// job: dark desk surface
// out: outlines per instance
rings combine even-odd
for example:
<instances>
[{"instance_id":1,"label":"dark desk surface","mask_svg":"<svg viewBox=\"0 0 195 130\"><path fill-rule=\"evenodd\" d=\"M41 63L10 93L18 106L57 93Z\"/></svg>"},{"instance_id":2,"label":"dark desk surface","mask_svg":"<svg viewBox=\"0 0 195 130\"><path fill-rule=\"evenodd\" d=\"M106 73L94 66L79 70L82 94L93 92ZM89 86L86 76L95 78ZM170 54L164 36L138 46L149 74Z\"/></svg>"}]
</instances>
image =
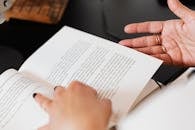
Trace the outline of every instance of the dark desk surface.
<instances>
[{"instance_id":1,"label":"dark desk surface","mask_svg":"<svg viewBox=\"0 0 195 130\"><path fill-rule=\"evenodd\" d=\"M77 28L84 31L88 32L107 39L114 40L107 34L106 29L108 29L108 32L113 33L121 39L133 36L131 35L127 35L123 32L123 28L126 24L135 22L139 22L149 20L163 20L170 19L176 17L165 7L160 5L158 1L166 1L164 0L121 0L123 1L117 0L80 0L82 1L74 0L70 0L68 7L65 13L63 18L59 24L55 25L45 25L43 24L24 21L15 20L11 20L8 22L0 25L0 45L10 46L15 48L19 50L23 55L26 58L54 34L63 26L66 25ZM105 29L105 20L108 27ZM104 15L102 14L104 10Z\"/></svg>"},{"instance_id":2,"label":"dark desk surface","mask_svg":"<svg viewBox=\"0 0 195 130\"><path fill-rule=\"evenodd\" d=\"M24 56L26 58L33 52L41 45L46 41L54 34L63 26L66 25L71 26L90 33L95 34L99 36L104 37L104 35L102 27L101 4L99 0L80 0L82 1L74 0L70 0L68 7L65 13L63 18L59 24L55 25L46 25L38 23L26 22L28 21L10 20L9 22L5 23L2 25L0 25L0 44L13 47L19 50Z\"/></svg>"},{"instance_id":3,"label":"dark desk surface","mask_svg":"<svg viewBox=\"0 0 195 130\"><path fill-rule=\"evenodd\" d=\"M107 30L107 32L112 34L112 35L116 36L121 39L127 38L131 38L139 35L131 35L125 34L123 30L124 26L130 23L140 22L149 21L154 21L165 20L174 19L178 18L168 9L166 2L166 0L122 0L123 2L119 0L104 0L104 8ZM189 8L195 9L195 1L191 0L179 0L185 3Z\"/></svg>"},{"instance_id":4,"label":"dark desk surface","mask_svg":"<svg viewBox=\"0 0 195 130\"><path fill-rule=\"evenodd\" d=\"M43 24L24 21L15 20L11 20L8 22L0 25L0 46L7 46L18 50L22 54L25 59L35 51L39 47L44 43L63 26L66 25L85 31L110 40L115 40L111 33L116 37L123 39L122 38L132 37L134 35L127 35L123 32L123 28L125 24L134 22L138 22L148 20L161 20L170 19L176 17L165 7L160 5L158 0L70 0L68 7L65 13L61 22L56 25L47 25Z\"/></svg>"}]
</instances>

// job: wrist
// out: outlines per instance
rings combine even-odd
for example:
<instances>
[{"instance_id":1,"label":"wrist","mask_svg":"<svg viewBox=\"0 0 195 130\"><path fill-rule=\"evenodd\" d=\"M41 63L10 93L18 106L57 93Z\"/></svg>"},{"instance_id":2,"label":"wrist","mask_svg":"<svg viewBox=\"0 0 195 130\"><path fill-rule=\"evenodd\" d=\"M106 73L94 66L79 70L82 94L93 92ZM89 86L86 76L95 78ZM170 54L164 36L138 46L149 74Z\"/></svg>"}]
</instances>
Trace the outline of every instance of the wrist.
<instances>
[{"instance_id":1,"label":"wrist","mask_svg":"<svg viewBox=\"0 0 195 130\"><path fill-rule=\"evenodd\" d=\"M95 124L97 123L94 119L94 123L84 125L83 128L84 129L78 129L81 130L107 130L107 126L99 124Z\"/></svg>"}]
</instances>

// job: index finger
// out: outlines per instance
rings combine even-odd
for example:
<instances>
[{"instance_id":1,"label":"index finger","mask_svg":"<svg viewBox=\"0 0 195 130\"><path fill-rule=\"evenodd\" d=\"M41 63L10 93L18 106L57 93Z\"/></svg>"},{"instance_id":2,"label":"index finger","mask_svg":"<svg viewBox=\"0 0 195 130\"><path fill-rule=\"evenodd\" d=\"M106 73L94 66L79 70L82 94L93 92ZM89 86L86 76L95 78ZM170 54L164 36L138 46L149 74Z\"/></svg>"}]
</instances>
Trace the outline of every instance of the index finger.
<instances>
[{"instance_id":1,"label":"index finger","mask_svg":"<svg viewBox=\"0 0 195 130\"><path fill-rule=\"evenodd\" d=\"M151 21L147 22L137 23L130 24L124 27L126 28L124 29L126 33L161 33L163 29L163 22L161 21Z\"/></svg>"},{"instance_id":2,"label":"index finger","mask_svg":"<svg viewBox=\"0 0 195 130\"><path fill-rule=\"evenodd\" d=\"M33 95L33 96L35 100L41 107L42 108L48 113L50 113L50 111L52 100L46 97L41 94L37 93L36 93L34 94Z\"/></svg>"}]
</instances>

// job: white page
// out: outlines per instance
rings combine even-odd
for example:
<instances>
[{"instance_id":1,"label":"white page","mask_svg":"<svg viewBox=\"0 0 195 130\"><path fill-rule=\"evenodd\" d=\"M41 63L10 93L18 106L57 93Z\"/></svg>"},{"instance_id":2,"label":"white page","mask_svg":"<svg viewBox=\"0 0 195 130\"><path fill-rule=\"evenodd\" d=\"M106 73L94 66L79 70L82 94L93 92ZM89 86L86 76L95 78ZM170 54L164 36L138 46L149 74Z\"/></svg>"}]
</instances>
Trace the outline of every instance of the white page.
<instances>
[{"instance_id":1,"label":"white page","mask_svg":"<svg viewBox=\"0 0 195 130\"><path fill-rule=\"evenodd\" d=\"M68 27L65 27L61 30L26 61L21 68L20 71L32 73L38 76L43 79L48 80L51 84L56 85L60 85L67 86L70 81L74 80L78 80L88 84L95 88L101 96L106 97L111 99L113 103L113 110L117 117L126 114L129 108L143 89L146 84L155 72L162 62L154 58L125 47L119 45L109 41Z\"/></svg>"},{"instance_id":2,"label":"white page","mask_svg":"<svg viewBox=\"0 0 195 130\"><path fill-rule=\"evenodd\" d=\"M53 90L48 84L44 83L39 83L39 80L31 79L31 77L27 77L23 74L19 73L15 70L10 69L3 73L0 77L0 105L1 103L0 112L0 130L34 130L38 128L48 122L48 116L38 105L35 101L32 96L34 92L40 92L48 96L52 95Z\"/></svg>"},{"instance_id":3,"label":"white page","mask_svg":"<svg viewBox=\"0 0 195 130\"><path fill-rule=\"evenodd\" d=\"M186 78L191 70L186 71L181 77L166 87L161 90L159 90L154 94L142 102L135 110L131 112L127 118L125 120L121 121L120 129L118 130L195 130L195 100L194 102L195 96L195 76L190 79Z\"/></svg>"},{"instance_id":4,"label":"white page","mask_svg":"<svg viewBox=\"0 0 195 130\"><path fill-rule=\"evenodd\" d=\"M145 98L151 94L152 94L152 92L156 91L161 88L159 86L152 78L146 85L145 87L140 94L136 99L132 106L131 106L130 110L134 108L140 103L141 103L141 101L145 99Z\"/></svg>"}]
</instances>

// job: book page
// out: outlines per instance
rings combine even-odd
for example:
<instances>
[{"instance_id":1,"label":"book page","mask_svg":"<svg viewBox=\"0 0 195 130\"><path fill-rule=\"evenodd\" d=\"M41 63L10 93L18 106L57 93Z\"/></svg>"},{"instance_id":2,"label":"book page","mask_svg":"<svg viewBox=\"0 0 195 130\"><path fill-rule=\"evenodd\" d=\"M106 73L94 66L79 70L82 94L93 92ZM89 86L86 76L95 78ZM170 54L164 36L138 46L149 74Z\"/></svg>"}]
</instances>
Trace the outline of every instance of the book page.
<instances>
[{"instance_id":1,"label":"book page","mask_svg":"<svg viewBox=\"0 0 195 130\"><path fill-rule=\"evenodd\" d=\"M17 72L16 70L10 69L3 73L0 77L0 105L1 103L0 112L0 130L34 130L48 122L48 115L44 112L41 109L35 101L32 96L34 92L39 92L43 93L48 96L51 96L52 90L48 85L44 83L40 83L36 80L30 78L22 74Z\"/></svg>"},{"instance_id":2,"label":"book page","mask_svg":"<svg viewBox=\"0 0 195 130\"><path fill-rule=\"evenodd\" d=\"M158 68L162 62L154 58L136 51L122 46L101 38L79 31L69 27L65 27L61 30L52 38L29 58L23 65L20 69L20 71L25 72L32 73L54 85L61 85L65 87L73 80L77 80L85 83L95 88L98 92L100 99L105 97L111 99L113 104L113 110L116 120L123 115L127 113L130 107L133 103L144 87L151 78Z\"/></svg>"},{"instance_id":3,"label":"book page","mask_svg":"<svg viewBox=\"0 0 195 130\"><path fill-rule=\"evenodd\" d=\"M188 77L191 72L194 68L195 67L189 69L178 78L174 81L161 89L160 89L153 94L147 98L137 106L135 110L131 111L131 113L122 121L121 122L119 126L120 126L118 130L195 130L195 124L194 126L195 116L195 101L194 103L195 95L195 76L194 76L190 78Z\"/></svg>"},{"instance_id":4,"label":"book page","mask_svg":"<svg viewBox=\"0 0 195 130\"><path fill-rule=\"evenodd\" d=\"M153 92L158 90L159 88L160 90L160 87L152 78L146 85L140 94L134 102L130 109L131 111L133 109L143 100Z\"/></svg>"}]
</instances>

